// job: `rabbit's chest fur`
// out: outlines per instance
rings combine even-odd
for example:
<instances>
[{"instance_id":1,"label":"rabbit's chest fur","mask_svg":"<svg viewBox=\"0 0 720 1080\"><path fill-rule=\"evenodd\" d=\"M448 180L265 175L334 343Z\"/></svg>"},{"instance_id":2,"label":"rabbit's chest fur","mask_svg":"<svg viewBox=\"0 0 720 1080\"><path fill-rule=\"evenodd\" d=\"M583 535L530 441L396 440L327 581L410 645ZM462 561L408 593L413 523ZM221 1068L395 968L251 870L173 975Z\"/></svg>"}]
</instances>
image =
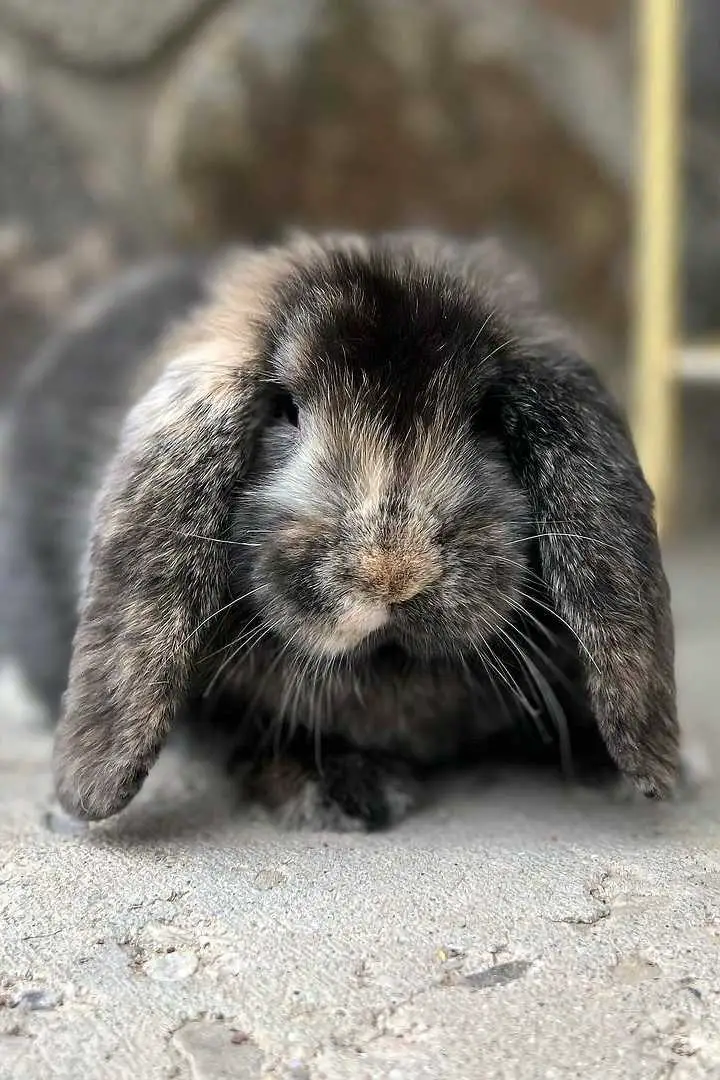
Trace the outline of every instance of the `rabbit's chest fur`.
<instances>
[{"instance_id":1,"label":"rabbit's chest fur","mask_svg":"<svg viewBox=\"0 0 720 1080\"><path fill-rule=\"evenodd\" d=\"M444 664L422 663L389 650L368 658L356 667L318 677L262 649L234 668L223 687L223 713L231 734L242 742L245 735L255 743L258 725L271 737L281 730L301 727L328 737L339 736L357 748L398 754L423 763L440 763L455 758L464 747L485 739L510 724L514 709L480 672Z\"/></svg>"}]
</instances>

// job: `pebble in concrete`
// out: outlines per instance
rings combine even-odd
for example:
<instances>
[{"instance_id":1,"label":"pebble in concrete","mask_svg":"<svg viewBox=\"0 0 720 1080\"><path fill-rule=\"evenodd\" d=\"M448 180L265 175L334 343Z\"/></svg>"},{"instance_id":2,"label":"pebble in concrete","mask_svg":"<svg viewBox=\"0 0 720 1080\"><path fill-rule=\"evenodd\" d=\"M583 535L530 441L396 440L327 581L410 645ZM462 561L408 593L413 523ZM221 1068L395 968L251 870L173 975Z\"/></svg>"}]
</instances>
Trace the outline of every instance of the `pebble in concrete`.
<instances>
[{"instance_id":1,"label":"pebble in concrete","mask_svg":"<svg viewBox=\"0 0 720 1080\"><path fill-rule=\"evenodd\" d=\"M30 1011L51 1011L63 1003L63 996L61 992L45 988L34 988L21 991L14 997L11 1003L13 1008Z\"/></svg>"},{"instance_id":2,"label":"pebble in concrete","mask_svg":"<svg viewBox=\"0 0 720 1080\"><path fill-rule=\"evenodd\" d=\"M262 1053L249 1037L238 1039L238 1031L221 1022L205 1020L187 1022L173 1036L173 1044L190 1065L192 1080L256 1080L261 1076L262 1062Z\"/></svg>"},{"instance_id":3,"label":"pebble in concrete","mask_svg":"<svg viewBox=\"0 0 720 1080\"><path fill-rule=\"evenodd\" d=\"M468 974L464 979L465 984L477 989L485 989L505 985L522 977L530 969L531 961L512 961L500 964L476 973Z\"/></svg>"},{"instance_id":4,"label":"pebble in concrete","mask_svg":"<svg viewBox=\"0 0 720 1080\"><path fill-rule=\"evenodd\" d=\"M159 982L176 982L185 980L194 974L198 966L198 959L195 953L189 950L180 950L154 956L144 963L143 970L148 977Z\"/></svg>"},{"instance_id":5,"label":"pebble in concrete","mask_svg":"<svg viewBox=\"0 0 720 1080\"><path fill-rule=\"evenodd\" d=\"M254 886L261 891L265 891L282 886L287 883L287 877L283 872L274 868L267 868L258 872L254 880Z\"/></svg>"}]
</instances>

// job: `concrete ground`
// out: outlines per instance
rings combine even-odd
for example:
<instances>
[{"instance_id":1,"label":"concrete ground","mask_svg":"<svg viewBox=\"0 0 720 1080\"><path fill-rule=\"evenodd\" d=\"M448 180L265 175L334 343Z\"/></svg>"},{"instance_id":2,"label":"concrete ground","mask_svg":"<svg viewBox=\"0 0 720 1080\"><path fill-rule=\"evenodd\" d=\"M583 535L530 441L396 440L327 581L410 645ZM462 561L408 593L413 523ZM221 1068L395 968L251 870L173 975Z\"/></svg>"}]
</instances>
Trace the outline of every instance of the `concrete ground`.
<instances>
[{"instance_id":1,"label":"concrete ground","mask_svg":"<svg viewBox=\"0 0 720 1080\"><path fill-rule=\"evenodd\" d=\"M640 805L598 790L575 790L539 776L497 775L438 794L436 804L395 831L377 836L286 835L236 812L216 780L182 777L182 767L167 754L142 796L122 817L77 836L45 820L49 789L47 737L13 711L0 719L0 1077L16 1080L291 1078L295 1080L561 1078L653 1080L720 1077L720 785L710 781L699 795L668 806ZM688 734L703 737L714 760L720 760L720 549L718 544L669 559L676 598L682 714Z\"/></svg>"}]
</instances>

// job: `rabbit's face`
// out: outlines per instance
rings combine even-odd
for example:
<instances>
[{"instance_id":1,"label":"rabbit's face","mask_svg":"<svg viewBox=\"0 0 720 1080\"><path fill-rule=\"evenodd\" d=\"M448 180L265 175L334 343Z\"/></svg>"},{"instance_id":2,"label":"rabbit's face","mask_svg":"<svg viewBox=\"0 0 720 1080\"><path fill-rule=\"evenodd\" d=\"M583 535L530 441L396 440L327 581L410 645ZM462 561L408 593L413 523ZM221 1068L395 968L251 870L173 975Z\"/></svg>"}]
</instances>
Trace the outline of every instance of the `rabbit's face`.
<instances>
[{"instance_id":1,"label":"rabbit's face","mask_svg":"<svg viewBox=\"0 0 720 1080\"><path fill-rule=\"evenodd\" d=\"M528 505L504 458L482 423L483 361L498 345L471 304L445 294L437 282L407 282L359 274L335 282L333 297L302 298L302 318L286 317L269 344L274 383L252 474L238 504L235 536L240 588L262 621L288 648L306 654L353 657L389 642L412 654L470 657L490 642L522 603L527 562L525 537L530 533ZM294 311L286 298L283 311Z\"/></svg>"}]
</instances>

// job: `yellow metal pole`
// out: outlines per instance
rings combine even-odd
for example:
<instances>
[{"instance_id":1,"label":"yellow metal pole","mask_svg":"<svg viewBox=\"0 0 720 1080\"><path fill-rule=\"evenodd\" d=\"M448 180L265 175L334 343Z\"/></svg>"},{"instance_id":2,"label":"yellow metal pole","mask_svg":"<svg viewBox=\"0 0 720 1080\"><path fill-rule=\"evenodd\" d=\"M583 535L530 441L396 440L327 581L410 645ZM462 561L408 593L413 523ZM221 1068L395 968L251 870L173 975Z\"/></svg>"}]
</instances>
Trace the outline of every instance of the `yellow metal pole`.
<instances>
[{"instance_id":1,"label":"yellow metal pole","mask_svg":"<svg viewBox=\"0 0 720 1080\"><path fill-rule=\"evenodd\" d=\"M638 149L636 239L636 313L634 431L639 455L648 481L656 494L658 525L664 530L670 512L673 473L676 460L675 400L678 383L678 272L679 268L678 221L679 166L681 155L679 123L680 107L681 0L638 0L639 51L637 141Z\"/></svg>"}]
</instances>

